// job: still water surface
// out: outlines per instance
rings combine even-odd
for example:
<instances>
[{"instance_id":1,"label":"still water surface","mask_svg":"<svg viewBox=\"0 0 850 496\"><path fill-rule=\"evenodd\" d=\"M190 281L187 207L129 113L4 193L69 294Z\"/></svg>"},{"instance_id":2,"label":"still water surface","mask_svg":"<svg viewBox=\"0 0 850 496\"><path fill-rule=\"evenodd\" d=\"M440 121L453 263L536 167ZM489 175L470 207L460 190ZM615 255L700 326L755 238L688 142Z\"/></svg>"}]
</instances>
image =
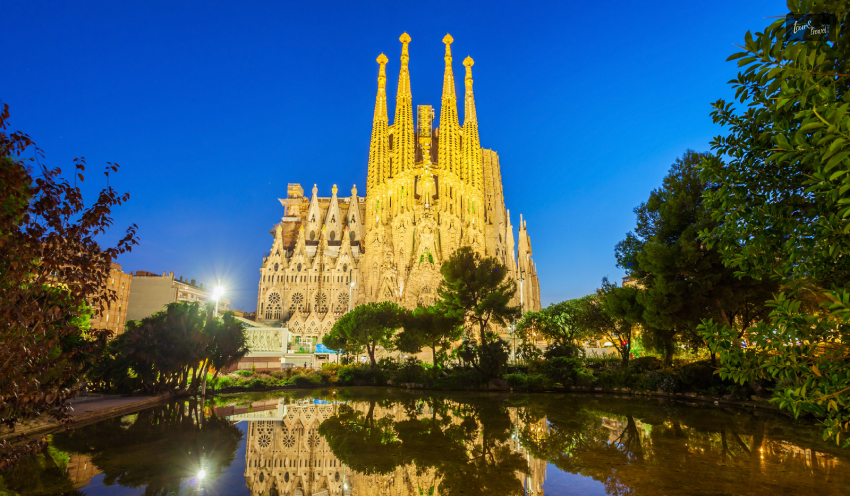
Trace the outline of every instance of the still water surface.
<instances>
[{"instance_id":1,"label":"still water surface","mask_svg":"<svg viewBox=\"0 0 850 496\"><path fill-rule=\"evenodd\" d=\"M292 496L561 495L806 495L850 494L850 454L820 441L820 430L770 413L691 406L681 402L590 395L412 392L374 388L347 389L225 396L201 404L194 400L174 402L51 436L49 450L0 479L0 495L169 495L186 494Z\"/></svg>"}]
</instances>

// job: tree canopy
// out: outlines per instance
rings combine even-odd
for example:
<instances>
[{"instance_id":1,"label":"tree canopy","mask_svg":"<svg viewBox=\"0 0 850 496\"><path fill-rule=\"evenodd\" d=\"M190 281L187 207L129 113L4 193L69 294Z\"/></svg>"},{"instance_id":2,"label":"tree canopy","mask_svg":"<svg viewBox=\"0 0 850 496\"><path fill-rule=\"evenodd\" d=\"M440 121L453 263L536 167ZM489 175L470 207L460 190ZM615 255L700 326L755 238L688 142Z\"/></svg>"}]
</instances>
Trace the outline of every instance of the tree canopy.
<instances>
[{"instance_id":1,"label":"tree canopy","mask_svg":"<svg viewBox=\"0 0 850 496\"><path fill-rule=\"evenodd\" d=\"M698 350L704 342L697 330L703 318L723 318L732 325L747 326L750 322L741 322L744 316L751 318L764 309L764 301L769 298L776 286L770 282L750 277L737 278L734 270L725 266L719 251L710 249L700 236L700 232L716 225L703 201L703 194L713 189L715 184L701 179L699 166L704 163L723 164L718 158L710 154L688 151L673 163L660 188L652 191L648 200L634 209L637 217L636 229L616 246L617 262L641 288L636 293L636 303L642 307L641 323L645 331L642 340L643 344L662 353L666 362L670 364L678 342Z\"/></svg>"},{"instance_id":2,"label":"tree canopy","mask_svg":"<svg viewBox=\"0 0 850 496\"><path fill-rule=\"evenodd\" d=\"M79 184L83 181L86 164L83 158L74 160L73 183L62 177L62 169L43 166L44 154L25 133L6 131L9 117L8 105L3 104L0 114L0 343L0 423L10 428L46 413L64 422L70 422L68 402L80 390L80 379L108 336L106 329L90 329L87 314L100 315L102 308L117 297L106 285L111 263L117 255L129 251L137 242L134 225L130 226L114 246L104 248L95 240L112 226L112 209L129 199L129 193L120 194L107 185L93 204L86 207ZM43 444L40 440L13 447L5 441L0 441L0 469L10 466L24 453L33 451ZM118 164L107 164L106 174L117 171Z\"/></svg>"},{"instance_id":3,"label":"tree canopy","mask_svg":"<svg viewBox=\"0 0 850 496\"><path fill-rule=\"evenodd\" d=\"M746 331L751 345L743 350L738 344L739 332L723 319L707 321L702 336L722 357L721 376L742 382L765 378L777 381L773 401L795 413L808 412L825 419L825 435L850 446L850 305L850 195L850 81L847 1L796 1L788 1L790 12L829 13L837 20L827 40L787 41L784 20L774 21L761 32L745 34L743 50L728 58L736 61L741 70L731 82L739 106L721 99L713 104L712 120L728 131L711 142L713 150L726 158L726 164L707 160L702 164L703 180L717 185L704 194L714 224L702 229L702 240L718 252L724 263L742 277L773 280L783 290L768 303L769 313Z\"/></svg>"},{"instance_id":4,"label":"tree canopy","mask_svg":"<svg viewBox=\"0 0 850 496\"><path fill-rule=\"evenodd\" d=\"M155 393L177 389L197 389L208 366L212 365L217 371L235 363L249 352L244 326L235 319L232 312L227 312L220 318L214 317L212 306L202 307L197 303L177 302L166 305L165 309L139 321L129 321L125 332L109 343L90 374L90 379L106 390L115 390L125 392L140 391Z\"/></svg>"},{"instance_id":5,"label":"tree canopy","mask_svg":"<svg viewBox=\"0 0 850 496\"><path fill-rule=\"evenodd\" d=\"M520 316L520 309L510 304L516 292L516 283L508 277L508 269L496 259L491 257L483 258L469 247L461 247L450 256L441 266L441 272L444 278L438 290L447 311L452 315L464 319L473 326L478 328L481 345L487 345L489 326L506 326L514 319Z\"/></svg>"},{"instance_id":6,"label":"tree canopy","mask_svg":"<svg viewBox=\"0 0 850 496\"><path fill-rule=\"evenodd\" d=\"M396 332L403 324L404 309L393 302L372 302L365 304L359 305L341 317L334 325L329 333L324 336L322 342L326 347L343 352L350 352L365 348L374 369L377 365L375 354L378 346L388 349L392 348L393 343L392 339Z\"/></svg>"},{"instance_id":7,"label":"tree canopy","mask_svg":"<svg viewBox=\"0 0 850 496\"><path fill-rule=\"evenodd\" d=\"M421 306L411 311L406 312L403 321L404 328L396 337L395 346L401 351L412 353L418 353L424 347L430 348L432 353L432 362L437 368L447 359L447 352L455 342L461 338L463 331L463 320L455 315L445 310L441 304L426 306Z\"/></svg>"}]
</instances>

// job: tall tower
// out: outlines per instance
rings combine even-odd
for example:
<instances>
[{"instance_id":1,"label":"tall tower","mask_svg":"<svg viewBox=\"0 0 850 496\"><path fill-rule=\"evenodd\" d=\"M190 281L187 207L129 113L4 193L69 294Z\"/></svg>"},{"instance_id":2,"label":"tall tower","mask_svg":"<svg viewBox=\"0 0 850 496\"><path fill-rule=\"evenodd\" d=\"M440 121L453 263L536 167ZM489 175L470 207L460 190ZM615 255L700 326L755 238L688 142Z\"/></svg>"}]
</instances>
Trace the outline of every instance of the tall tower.
<instances>
[{"instance_id":1,"label":"tall tower","mask_svg":"<svg viewBox=\"0 0 850 496\"><path fill-rule=\"evenodd\" d=\"M409 68L409 34L400 35L401 55L394 121L389 122L386 68L389 59L383 54L377 56L378 82L372 123L365 199L352 187L351 196L339 196L335 185L328 196L320 196L318 184L306 198L300 185L290 185L287 198L279 200L287 211L272 231L274 242L260 269L258 297L258 319L272 326L285 326L294 338L288 348L310 350L349 308L366 302L393 301L410 308L433 302L442 279L440 265L461 247L469 247L483 256L494 256L507 265L512 278L517 279L522 273L524 310L539 309L539 287L525 220L521 220L516 238L505 206L498 153L482 149L474 95L471 56L464 59L464 119L461 127L452 61L452 36L447 34L442 41L445 45L443 85L438 122L434 123L434 107L419 104L414 115Z\"/></svg>"},{"instance_id":2,"label":"tall tower","mask_svg":"<svg viewBox=\"0 0 850 496\"><path fill-rule=\"evenodd\" d=\"M460 143L461 137L457 106L457 98L455 90L455 83L452 68L451 44L454 40L448 33L442 40L446 47L444 76L438 133L438 164L437 168L450 174L458 174L460 166Z\"/></svg>"},{"instance_id":3,"label":"tall tower","mask_svg":"<svg viewBox=\"0 0 850 496\"><path fill-rule=\"evenodd\" d=\"M396 100L395 117L393 127L393 138L395 151L393 155L393 177L414 167L415 144L410 77L408 64L409 56L408 45L412 39L407 33L403 33L399 39L402 43L401 63Z\"/></svg>"}]
</instances>

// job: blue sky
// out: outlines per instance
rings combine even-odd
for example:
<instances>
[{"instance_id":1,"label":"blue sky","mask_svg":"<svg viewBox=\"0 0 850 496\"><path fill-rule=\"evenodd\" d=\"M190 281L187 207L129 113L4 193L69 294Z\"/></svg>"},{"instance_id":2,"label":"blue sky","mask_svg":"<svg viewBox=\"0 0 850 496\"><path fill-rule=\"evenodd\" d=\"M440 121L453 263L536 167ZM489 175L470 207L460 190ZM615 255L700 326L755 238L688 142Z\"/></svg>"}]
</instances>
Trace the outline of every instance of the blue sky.
<instances>
[{"instance_id":1,"label":"blue sky","mask_svg":"<svg viewBox=\"0 0 850 496\"><path fill-rule=\"evenodd\" d=\"M452 33L457 87L463 89L461 59L471 54L482 146L499 152L506 200L516 226L521 213L527 220L539 273L543 304L581 296L597 288L603 275L616 280L624 274L615 265L613 247L634 225L633 209L658 187L670 164L687 149L706 151L711 138L722 131L709 120L710 102L733 95L727 83L737 72L736 64L724 62L748 30L758 31L769 23L766 17L786 14L783 1L709 2L488 2L6 2L3 7L5 67L0 82L0 99L11 107L11 127L28 133L46 152L46 164L69 169L74 157L85 156L89 167L84 189L90 200L106 183L101 171L108 160L122 165L111 185L132 195L115 213L114 239L131 222L139 225L140 246L118 260L128 270L169 271L210 284L220 278L236 308L254 310L261 258L272 244L268 232L284 213L277 199L286 195L286 183L316 184L324 197L335 183L347 195L353 183L364 193L379 52L388 55L389 112L393 113L402 32L409 32L413 103L439 106L443 71L443 35Z\"/></svg>"}]
</instances>

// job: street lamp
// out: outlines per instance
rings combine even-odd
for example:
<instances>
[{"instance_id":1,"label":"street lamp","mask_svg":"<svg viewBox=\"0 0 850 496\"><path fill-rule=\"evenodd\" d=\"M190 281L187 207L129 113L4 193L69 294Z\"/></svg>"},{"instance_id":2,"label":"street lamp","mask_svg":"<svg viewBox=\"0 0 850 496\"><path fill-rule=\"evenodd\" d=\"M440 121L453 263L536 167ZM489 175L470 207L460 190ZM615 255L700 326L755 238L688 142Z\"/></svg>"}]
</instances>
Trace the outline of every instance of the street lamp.
<instances>
[{"instance_id":1,"label":"street lamp","mask_svg":"<svg viewBox=\"0 0 850 496\"><path fill-rule=\"evenodd\" d=\"M351 309L352 291L355 286L355 282L353 280L350 284L349 289L348 309L348 311L349 313Z\"/></svg>"},{"instance_id":2,"label":"street lamp","mask_svg":"<svg viewBox=\"0 0 850 496\"><path fill-rule=\"evenodd\" d=\"M224 293L224 288L220 286L216 286L213 290L213 296L215 300L215 307L214 316L218 317L217 316L217 312L218 308L219 300Z\"/></svg>"}]
</instances>

